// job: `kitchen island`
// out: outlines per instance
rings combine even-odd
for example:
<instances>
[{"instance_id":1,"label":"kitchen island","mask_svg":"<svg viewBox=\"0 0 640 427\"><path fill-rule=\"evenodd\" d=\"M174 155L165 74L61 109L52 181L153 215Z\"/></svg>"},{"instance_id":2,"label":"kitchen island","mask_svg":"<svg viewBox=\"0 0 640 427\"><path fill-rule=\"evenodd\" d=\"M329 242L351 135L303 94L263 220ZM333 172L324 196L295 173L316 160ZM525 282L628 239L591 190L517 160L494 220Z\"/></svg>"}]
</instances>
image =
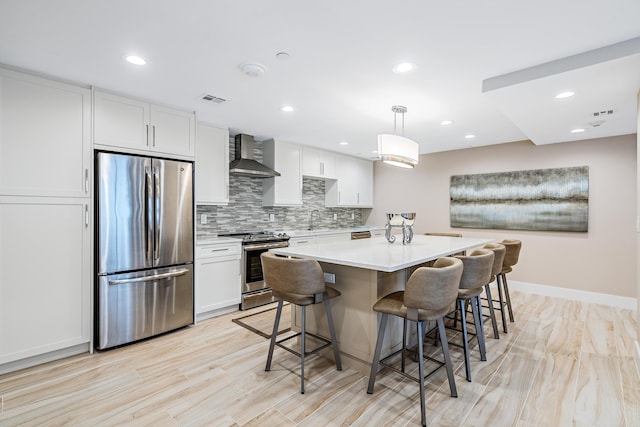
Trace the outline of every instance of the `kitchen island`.
<instances>
[{"instance_id":1,"label":"kitchen island","mask_svg":"<svg viewBox=\"0 0 640 427\"><path fill-rule=\"evenodd\" d=\"M380 298L392 292L403 289L408 278L413 270L423 264L441 257L481 246L493 239L432 236L415 235L410 245L403 245L400 238L392 244L382 237L341 242L271 249L275 254L315 259L320 262L328 282L341 292L341 296L331 301L338 341L344 364L368 375L375 348L378 323L377 313L372 310L373 304ZM324 308L313 306L307 310L307 330L325 337L329 336ZM383 356L400 348L402 340L402 328L400 320L391 318L388 326L383 349ZM300 309L292 310L292 327L300 326Z\"/></svg>"}]
</instances>

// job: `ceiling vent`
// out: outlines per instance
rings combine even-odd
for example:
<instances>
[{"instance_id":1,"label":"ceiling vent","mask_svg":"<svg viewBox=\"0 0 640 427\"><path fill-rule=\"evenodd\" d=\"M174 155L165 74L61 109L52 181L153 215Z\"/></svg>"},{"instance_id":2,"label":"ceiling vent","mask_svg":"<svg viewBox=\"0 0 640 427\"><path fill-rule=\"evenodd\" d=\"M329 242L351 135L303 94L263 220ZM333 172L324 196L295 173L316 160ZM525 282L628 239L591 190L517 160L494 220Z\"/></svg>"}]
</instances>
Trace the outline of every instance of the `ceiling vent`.
<instances>
[{"instance_id":1,"label":"ceiling vent","mask_svg":"<svg viewBox=\"0 0 640 427\"><path fill-rule=\"evenodd\" d=\"M227 101L227 100L219 97L217 97L211 94L205 94L200 98L206 101L215 103L220 104Z\"/></svg>"},{"instance_id":2,"label":"ceiling vent","mask_svg":"<svg viewBox=\"0 0 640 427\"><path fill-rule=\"evenodd\" d=\"M594 112L593 115L595 117L609 116L615 113L613 109L602 109L604 110Z\"/></svg>"}]
</instances>

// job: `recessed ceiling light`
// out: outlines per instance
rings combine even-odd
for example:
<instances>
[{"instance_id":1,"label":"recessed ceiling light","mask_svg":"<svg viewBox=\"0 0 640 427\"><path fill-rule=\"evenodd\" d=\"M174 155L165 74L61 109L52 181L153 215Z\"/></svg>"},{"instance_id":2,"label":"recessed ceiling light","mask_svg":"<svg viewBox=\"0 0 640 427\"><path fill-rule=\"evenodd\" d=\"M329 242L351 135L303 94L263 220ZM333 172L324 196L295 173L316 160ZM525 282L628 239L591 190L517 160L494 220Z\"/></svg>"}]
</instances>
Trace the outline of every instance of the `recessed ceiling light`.
<instances>
[{"instance_id":1,"label":"recessed ceiling light","mask_svg":"<svg viewBox=\"0 0 640 427\"><path fill-rule=\"evenodd\" d=\"M285 105L287 106L284 106L280 109L284 112L293 112L294 110L295 109L291 106Z\"/></svg>"},{"instance_id":2,"label":"recessed ceiling light","mask_svg":"<svg viewBox=\"0 0 640 427\"><path fill-rule=\"evenodd\" d=\"M276 53L276 55L275 55L278 60L286 60L290 58L290 54L286 52L281 51L281 52Z\"/></svg>"},{"instance_id":3,"label":"recessed ceiling light","mask_svg":"<svg viewBox=\"0 0 640 427\"><path fill-rule=\"evenodd\" d=\"M392 68L393 72L398 73L406 73L412 71L416 68L415 64L414 64L407 62L403 62L405 63L401 63L397 64Z\"/></svg>"},{"instance_id":4,"label":"recessed ceiling light","mask_svg":"<svg viewBox=\"0 0 640 427\"><path fill-rule=\"evenodd\" d=\"M467 134L466 136L465 134L465 139L473 139L477 136L473 134Z\"/></svg>"},{"instance_id":5,"label":"recessed ceiling light","mask_svg":"<svg viewBox=\"0 0 640 427\"><path fill-rule=\"evenodd\" d=\"M440 124L440 125L445 126L447 126L453 124L453 121L451 120L443 120Z\"/></svg>"},{"instance_id":6,"label":"recessed ceiling light","mask_svg":"<svg viewBox=\"0 0 640 427\"><path fill-rule=\"evenodd\" d=\"M125 58L129 63L136 65L145 65L146 63L146 61L142 58L138 56L134 55L130 55Z\"/></svg>"},{"instance_id":7,"label":"recessed ceiling light","mask_svg":"<svg viewBox=\"0 0 640 427\"><path fill-rule=\"evenodd\" d=\"M574 96L576 94L572 91L567 91L559 93L555 97L556 99L560 99L567 98Z\"/></svg>"},{"instance_id":8,"label":"recessed ceiling light","mask_svg":"<svg viewBox=\"0 0 640 427\"><path fill-rule=\"evenodd\" d=\"M572 133L576 134L579 133L585 132L585 129L583 128L574 128L576 129L572 129L571 132Z\"/></svg>"},{"instance_id":9,"label":"recessed ceiling light","mask_svg":"<svg viewBox=\"0 0 640 427\"><path fill-rule=\"evenodd\" d=\"M341 141L340 143L339 141L339 145L345 146L349 144L349 143L345 141Z\"/></svg>"}]
</instances>

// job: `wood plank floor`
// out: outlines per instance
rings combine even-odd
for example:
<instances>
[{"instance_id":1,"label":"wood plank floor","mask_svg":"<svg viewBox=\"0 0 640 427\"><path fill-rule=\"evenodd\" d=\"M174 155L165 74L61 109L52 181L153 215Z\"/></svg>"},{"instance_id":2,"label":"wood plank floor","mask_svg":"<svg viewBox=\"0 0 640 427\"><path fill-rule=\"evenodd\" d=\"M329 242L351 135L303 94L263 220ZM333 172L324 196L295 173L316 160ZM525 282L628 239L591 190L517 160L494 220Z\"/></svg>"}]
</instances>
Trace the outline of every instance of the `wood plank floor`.
<instances>
[{"instance_id":1,"label":"wood plank floor","mask_svg":"<svg viewBox=\"0 0 640 427\"><path fill-rule=\"evenodd\" d=\"M277 348L271 372L263 372L269 343L266 339L232 322L233 318L245 316L248 312L238 312L202 322L195 326L151 340L103 353L80 355L28 369L0 376L0 426L123 426L412 426L420 424L418 385L387 370L378 373L374 395L366 395L367 377L348 369L336 371L332 362L318 356L308 357L306 369L306 395L299 395L299 358ZM427 422L429 426L640 426L640 385L632 354L636 312L597 305L513 292L516 322L496 341L487 325L487 362L481 362L476 348L472 353L472 383L465 380L462 350L452 347L459 398L450 398L445 373L442 369L427 380ZM246 320L259 330L270 330L274 310ZM427 351L438 353L439 348L431 347Z\"/></svg>"}]
</instances>

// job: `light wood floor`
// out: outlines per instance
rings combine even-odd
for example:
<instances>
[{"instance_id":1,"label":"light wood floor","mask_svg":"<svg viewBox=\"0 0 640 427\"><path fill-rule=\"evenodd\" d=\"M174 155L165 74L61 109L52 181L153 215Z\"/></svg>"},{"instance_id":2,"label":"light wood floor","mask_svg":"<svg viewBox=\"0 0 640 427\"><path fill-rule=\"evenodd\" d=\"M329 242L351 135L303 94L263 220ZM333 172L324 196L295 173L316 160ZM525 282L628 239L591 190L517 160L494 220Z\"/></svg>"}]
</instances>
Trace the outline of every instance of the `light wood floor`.
<instances>
[{"instance_id":1,"label":"light wood floor","mask_svg":"<svg viewBox=\"0 0 640 427\"><path fill-rule=\"evenodd\" d=\"M378 374L374 395L366 394L367 377L351 370L336 371L332 362L315 355L308 359L306 374L306 395L299 395L299 358L276 348L272 372L263 372L269 341L230 321L248 313L239 312L205 321L195 326L148 341L93 355L85 354L0 376L0 426L101 426L124 425L170 426L414 426L420 423L417 384L386 370ZM450 398L445 373L442 369L427 380L427 422L429 426L640 426L640 386L633 359L636 313L602 306L513 292L516 320L498 341L487 334L488 362L481 362L476 348L472 354L473 382L466 382L460 349L452 348L459 398ZM268 330L274 311L250 319L258 329Z\"/></svg>"}]
</instances>

